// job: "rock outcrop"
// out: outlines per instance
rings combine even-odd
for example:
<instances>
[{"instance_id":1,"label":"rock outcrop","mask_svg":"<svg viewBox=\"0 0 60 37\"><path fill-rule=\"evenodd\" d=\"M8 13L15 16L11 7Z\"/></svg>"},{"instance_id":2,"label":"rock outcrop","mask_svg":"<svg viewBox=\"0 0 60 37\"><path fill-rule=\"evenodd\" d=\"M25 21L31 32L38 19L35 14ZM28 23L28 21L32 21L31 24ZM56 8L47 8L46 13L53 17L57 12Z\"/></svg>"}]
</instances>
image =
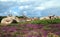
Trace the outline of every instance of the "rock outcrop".
<instances>
[{"instance_id":1,"label":"rock outcrop","mask_svg":"<svg viewBox=\"0 0 60 37\"><path fill-rule=\"evenodd\" d=\"M18 18L14 16L9 16L5 18L4 17L1 21L1 24L6 25L10 24L15 20L17 22L19 22L19 18Z\"/></svg>"}]
</instances>

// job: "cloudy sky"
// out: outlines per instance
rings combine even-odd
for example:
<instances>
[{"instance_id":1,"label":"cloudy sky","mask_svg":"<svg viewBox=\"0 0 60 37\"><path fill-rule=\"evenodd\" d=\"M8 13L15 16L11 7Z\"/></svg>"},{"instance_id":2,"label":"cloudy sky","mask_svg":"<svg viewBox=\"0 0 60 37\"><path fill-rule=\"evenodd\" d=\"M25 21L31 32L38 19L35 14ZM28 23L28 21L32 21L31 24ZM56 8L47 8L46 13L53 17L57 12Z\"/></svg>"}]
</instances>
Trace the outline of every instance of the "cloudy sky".
<instances>
[{"instance_id":1,"label":"cloudy sky","mask_svg":"<svg viewBox=\"0 0 60 37\"><path fill-rule=\"evenodd\" d=\"M0 16L5 16L9 14L16 15L16 16L20 16L24 14L25 15L29 17L38 17L51 15L55 15L60 16L60 0L0 0Z\"/></svg>"}]
</instances>

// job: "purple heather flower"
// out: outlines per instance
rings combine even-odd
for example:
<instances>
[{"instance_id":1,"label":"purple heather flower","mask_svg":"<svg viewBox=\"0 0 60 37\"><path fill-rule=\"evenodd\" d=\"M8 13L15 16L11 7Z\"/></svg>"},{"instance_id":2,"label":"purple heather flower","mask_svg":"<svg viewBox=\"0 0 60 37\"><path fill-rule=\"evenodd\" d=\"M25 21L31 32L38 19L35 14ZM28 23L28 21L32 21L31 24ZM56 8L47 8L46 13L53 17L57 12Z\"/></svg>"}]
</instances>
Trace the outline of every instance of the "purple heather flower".
<instances>
[{"instance_id":1,"label":"purple heather flower","mask_svg":"<svg viewBox=\"0 0 60 37\"><path fill-rule=\"evenodd\" d=\"M60 30L59 32L55 32L55 34L60 35Z\"/></svg>"},{"instance_id":2,"label":"purple heather flower","mask_svg":"<svg viewBox=\"0 0 60 37\"><path fill-rule=\"evenodd\" d=\"M1 30L3 31L7 31L5 32L10 31L16 31L16 27L2 27Z\"/></svg>"},{"instance_id":3,"label":"purple heather flower","mask_svg":"<svg viewBox=\"0 0 60 37\"><path fill-rule=\"evenodd\" d=\"M26 27L31 28L38 28L38 25L32 24L27 24Z\"/></svg>"}]
</instances>

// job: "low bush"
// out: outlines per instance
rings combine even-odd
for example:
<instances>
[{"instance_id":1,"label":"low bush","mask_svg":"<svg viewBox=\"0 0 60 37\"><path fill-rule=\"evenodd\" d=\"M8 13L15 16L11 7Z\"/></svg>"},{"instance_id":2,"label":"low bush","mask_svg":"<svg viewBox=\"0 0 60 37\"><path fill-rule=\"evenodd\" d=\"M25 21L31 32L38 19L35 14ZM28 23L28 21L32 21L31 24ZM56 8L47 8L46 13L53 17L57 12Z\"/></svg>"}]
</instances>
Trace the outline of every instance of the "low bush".
<instances>
[{"instance_id":1,"label":"low bush","mask_svg":"<svg viewBox=\"0 0 60 37\"><path fill-rule=\"evenodd\" d=\"M46 24L44 25L48 24L46 25L51 24L56 24L60 23L60 19L52 19L48 20L35 20L30 22L33 24Z\"/></svg>"}]
</instances>

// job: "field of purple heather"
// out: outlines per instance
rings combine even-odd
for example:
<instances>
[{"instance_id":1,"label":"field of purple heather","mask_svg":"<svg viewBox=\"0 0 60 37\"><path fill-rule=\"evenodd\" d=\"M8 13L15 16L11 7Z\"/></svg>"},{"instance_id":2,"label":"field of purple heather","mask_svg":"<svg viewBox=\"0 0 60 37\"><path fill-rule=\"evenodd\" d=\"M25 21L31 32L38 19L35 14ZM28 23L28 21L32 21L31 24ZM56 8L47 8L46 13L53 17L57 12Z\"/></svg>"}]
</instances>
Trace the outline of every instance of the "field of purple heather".
<instances>
[{"instance_id":1,"label":"field of purple heather","mask_svg":"<svg viewBox=\"0 0 60 37\"><path fill-rule=\"evenodd\" d=\"M0 26L0 37L55 37L59 37L60 33L60 24L53 24L46 26L45 26L42 24L19 24L21 25L17 25L11 26L12 25L8 26ZM56 36L54 36L54 35L55 35Z\"/></svg>"}]
</instances>

